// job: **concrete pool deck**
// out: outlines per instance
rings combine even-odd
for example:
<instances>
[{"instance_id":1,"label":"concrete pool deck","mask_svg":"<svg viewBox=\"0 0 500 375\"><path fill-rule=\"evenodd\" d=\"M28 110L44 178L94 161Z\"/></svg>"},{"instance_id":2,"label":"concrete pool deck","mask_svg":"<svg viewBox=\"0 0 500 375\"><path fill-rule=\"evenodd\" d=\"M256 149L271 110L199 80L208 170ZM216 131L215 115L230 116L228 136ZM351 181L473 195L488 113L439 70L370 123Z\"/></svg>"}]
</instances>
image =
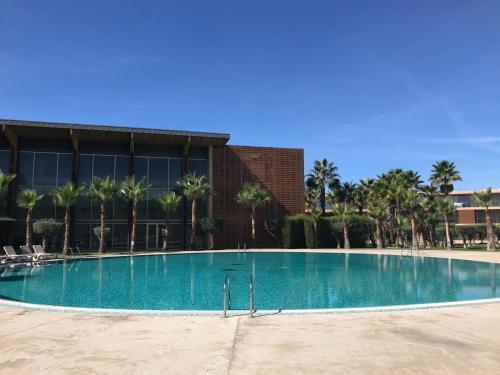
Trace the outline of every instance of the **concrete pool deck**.
<instances>
[{"instance_id":1,"label":"concrete pool deck","mask_svg":"<svg viewBox=\"0 0 500 375\"><path fill-rule=\"evenodd\" d=\"M4 307L0 308L0 330L2 338L2 349L0 353L0 373L34 374L49 373L54 374L81 373L154 374L158 373L179 374L207 373L220 374L285 374L296 373L327 374L460 374L470 372L476 374L499 374L500 368L500 304L481 305L419 310L345 314L283 315L267 315L250 319L246 316L225 318L210 316L99 316ZM421 251L421 255L496 262L500 263L500 253L462 251ZM398 250L352 250L352 252L399 254Z\"/></svg>"}]
</instances>

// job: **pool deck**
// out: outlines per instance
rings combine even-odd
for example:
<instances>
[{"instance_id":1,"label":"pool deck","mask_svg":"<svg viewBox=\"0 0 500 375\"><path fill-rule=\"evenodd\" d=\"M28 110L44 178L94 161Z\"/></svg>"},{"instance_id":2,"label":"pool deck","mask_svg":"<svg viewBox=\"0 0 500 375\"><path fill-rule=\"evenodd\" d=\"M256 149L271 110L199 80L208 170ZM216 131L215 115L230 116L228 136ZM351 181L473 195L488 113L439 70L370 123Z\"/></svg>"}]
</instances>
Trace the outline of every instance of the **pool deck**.
<instances>
[{"instance_id":1,"label":"pool deck","mask_svg":"<svg viewBox=\"0 0 500 375\"><path fill-rule=\"evenodd\" d=\"M272 314L251 319L246 316L225 318L210 316L101 316L4 307L0 308L0 329L2 340L0 355L0 373L33 374L78 374L82 373L115 374L194 374L201 373L224 374L423 374L500 374L500 303L480 305L417 310L345 314L280 315ZM487 261L500 263L500 252L426 250L420 255ZM353 250L349 252L400 254L398 250Z\"/></svg>"}]
</instances>

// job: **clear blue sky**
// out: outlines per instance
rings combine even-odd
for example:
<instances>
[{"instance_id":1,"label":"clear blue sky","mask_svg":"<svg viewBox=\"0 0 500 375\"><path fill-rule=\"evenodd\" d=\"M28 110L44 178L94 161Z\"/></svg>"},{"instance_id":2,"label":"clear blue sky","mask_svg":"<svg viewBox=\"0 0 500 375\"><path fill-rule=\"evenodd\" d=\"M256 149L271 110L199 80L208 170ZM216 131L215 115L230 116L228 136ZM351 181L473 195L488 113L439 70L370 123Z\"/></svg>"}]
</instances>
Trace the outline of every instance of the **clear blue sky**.
<instances>
[{"instance_id":1,"label":"clear blue sky","mask_svg":"<svg viewBox=\"0 0 500 375\"><path fill-rule=\"evenodd\" d=\"M231 144L304 147L306 168L317 158L326 157L336 163L344 180L355 180L380 173L392 167L414 168L427 178L432 162L445 158L455 161L464 178L457 188L500 186L500 1L398 1L296 1L290 0L218 1L54 1L0 0L0 118L108 124L222 132L232 133Z\"/></svg>"}]
</instances>

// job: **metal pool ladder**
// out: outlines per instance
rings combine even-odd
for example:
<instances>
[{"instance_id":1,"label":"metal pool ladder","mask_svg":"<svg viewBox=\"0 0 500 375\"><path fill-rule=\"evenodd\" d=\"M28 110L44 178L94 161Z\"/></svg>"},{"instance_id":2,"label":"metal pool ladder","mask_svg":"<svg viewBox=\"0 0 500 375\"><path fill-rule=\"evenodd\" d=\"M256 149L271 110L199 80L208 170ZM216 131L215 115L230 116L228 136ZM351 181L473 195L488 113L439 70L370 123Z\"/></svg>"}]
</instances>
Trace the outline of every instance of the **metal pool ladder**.
<instances>
[{"instance_id":1,"label":"metal pool ladder","mask_svg":"<svg viewBox=\"0 0 500 375\"><path fill-rule=\"evenodd\" d=\"M227 309L228 311L231 307L231 301L230 284L229 277L226 275L224 282L224 288L223 286L224 294L224 309L223 316L226 317L227 317Z\"/></svg>"},{"instance_id":2,"label":"metal pool ladder","mask_svg":"<svg viewBox=\"0 0 500 375\"><path fill-rule=\"evenodd\" d=\"M254 280L253 275L250 275L249 290L249 298L250 314L250 318L253 318L254 306Z\"/></svg>"}]
</instances>

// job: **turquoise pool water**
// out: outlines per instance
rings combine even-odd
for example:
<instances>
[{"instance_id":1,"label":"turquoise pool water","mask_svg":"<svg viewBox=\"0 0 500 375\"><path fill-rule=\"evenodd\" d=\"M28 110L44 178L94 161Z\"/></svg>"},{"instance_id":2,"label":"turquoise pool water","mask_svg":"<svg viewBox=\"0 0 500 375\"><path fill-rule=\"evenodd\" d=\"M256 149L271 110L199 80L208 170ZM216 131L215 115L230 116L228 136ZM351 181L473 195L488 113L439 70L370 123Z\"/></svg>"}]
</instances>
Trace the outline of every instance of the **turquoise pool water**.
<instances>
[{"instance_id":1,"label":"turquoise pool water","mask_svg":"<svg viewBox=\"0 0 500 375\"><path fill-rule=\"evenodd\" d=\"M500 265L470 261L361 254L277 253L246 252L242 253L207 253L142 256L70 261L63 263L3 272L0 277L0 298L38 304L78 307L161 310L223 310L223 284L225 276L229 275L231 286L232 309L249 309L249 278L252 273L255 279L255 309L260 310L340 308L400 305L470 300L500 297Z\"/></svg>"}]
</instances>

